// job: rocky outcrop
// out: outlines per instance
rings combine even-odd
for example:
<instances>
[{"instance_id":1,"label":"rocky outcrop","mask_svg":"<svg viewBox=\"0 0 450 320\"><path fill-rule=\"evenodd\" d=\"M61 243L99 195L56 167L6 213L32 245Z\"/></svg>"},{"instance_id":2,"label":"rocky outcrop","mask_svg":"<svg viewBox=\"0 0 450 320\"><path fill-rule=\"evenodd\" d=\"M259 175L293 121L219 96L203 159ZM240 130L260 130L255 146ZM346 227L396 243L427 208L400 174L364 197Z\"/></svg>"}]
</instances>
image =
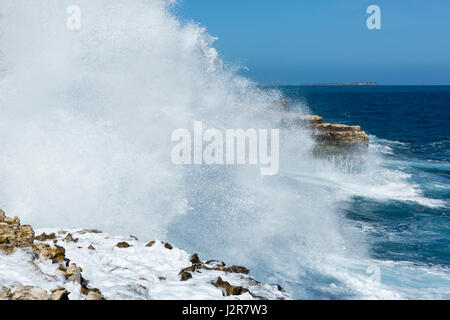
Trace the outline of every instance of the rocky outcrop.
<instances>
[{"instance_id":1,"label":"rocky outcrop","mask_svg":"<svg viewBox=\"0 0 450 320\"><path fill-rule=\"evenodd\" d=\"M369 143L369 138L366 132L363 131L360 126L354 126L339 124L324 123L322 117L315 115L300 116L300 123L302 126L311 128L314 137L317 143L317 144L314 150L315 155L326 154L366 151Z\"/></svg>"},{"instance_id":2,"label":"rocky outcrop","mask_svg":"<svg viewBox=\"0 0 450 320\"><path fill-rule=\"evenodd\" d=\"M324 123L322 117L315 115L300 115L293 113L283 113L281 116L281 124L283 127L294 128L299 127L309 129L313 138L315 139L316 145L313 151L314 155L342 154L366 151L369 143L369 138L366 132L363 131L360 126L355 126L340 124Z\"/></svg>"},{"instance_id":3,"label":"rocky outcrop","mask_svg":"<svg viewBox=\"0 0 450 320\"><path fill-rule=\"evenodd\" d=\"M101 300L102 296L101 292L97 289L90 289L86 280L81 275L82 269L65 257L65 248L55 244L46 243L51 240L55 242L57 237L55 233L48 234L44 233L35 237L35 233L32 227L28 225L21 225L18 217L10 218L0 209L0 254L12 254L18 249L26 249L32 258L28 263L31 266L38 272L46 276L37 266L35 262L38 259L42 261L50 260L52 263L57 265L56 270L66 281L79 283L81 287L81 293L85 294L87 298L92 291L95 295L91 294L90 300ZM43 289L38 287L26 285L24 286L20 285L13 291L9 288L0 285L0 300L67 300L70 293L65 288L57 287L49 293ZM64 241L69 242L75 242L79 239L74 239L69 232ZM51 278L51 275L46 278Z\"/></svg>"},{"instance_id":4,"label":"rocky outcrop","mask_svg":"<svg viewBox=\"0 0 450 320\"><path fill-rule=\"evenodd\" d=\"M180 281L187 281L192 279L195 274L204 271L214 272L221 275L215 279L217 280L210 282L216 287L221 289L224 296L238 296L248 292L253 298L262 298L255 293L261 285L259 282L248 276L250 270L242 266L233 265L227 268L224 262L215 260L211 260L204 262L199 259L198 254L194 253L190 259L192 265L181 270L180 273ZM236 274L241 274L241 279L246 279L247 286L237 285L233 285L228 281L221 278L225 276L229 273ZM280 296L284 295L284 291L280 286L276 286L276 290L280 291Z\"/></svg>"},{"instance_id":5,"label":"rocky outcrop","mask_svg":"<svg viewBox=\"0 0 450 320\"><path fill-rule=\"evenodd\" d=\"M16 217L12 218L7 217L4 212L0 208L0 250L6 252L10 252L14 251L14 248L21 247L28 247L33 245L34 239L34 231L32 227L28 225L20 225L20 219Z\"/></svg>"},{"instance_id":6,"label":"rocky outcrop","mask_svg":"<svg viewBox=\"0 0 450 320\"><path fill-rule=\"evenodd\" d=\"M50 300L50 297L48 293L43 289L38 287L32 286L24 286L17 288L12 295L11 300Z\"/></svg>"}]
</instances>

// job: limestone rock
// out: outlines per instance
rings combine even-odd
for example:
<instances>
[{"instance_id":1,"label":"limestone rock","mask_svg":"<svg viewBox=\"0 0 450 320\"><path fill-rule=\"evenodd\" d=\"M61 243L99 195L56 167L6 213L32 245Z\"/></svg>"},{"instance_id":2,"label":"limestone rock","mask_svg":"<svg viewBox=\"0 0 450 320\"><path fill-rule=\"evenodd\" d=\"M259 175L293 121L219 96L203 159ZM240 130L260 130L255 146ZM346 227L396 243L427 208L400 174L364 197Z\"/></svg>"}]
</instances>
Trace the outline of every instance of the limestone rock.
<instances>
[{"instance_id":1,"label":"limestone rock","mask_svg":"<svg viewBox=\"0 0 450 320\"><path fill-rule=\"evenodd\" d=\"M40 235L35 237L35 240L43 242L44 241L51 240L55 240L56 238L56 234L54 233L52 233L48 235L45 232L41 234Z\"/></svg>"},{"instance_id":2,"label":"limestone rock","mask_svg":"<svg viewBox=\"0 0 450 320\"><path fill-rule=\"evenodd\" d=\"M14 252L14 248L23 247L29 247L33 244L34 240L34 231L32 227L28 225L20 225L20 219L16 217L12 218L7 217L4 212L0 209L0 250L6 254Z\"/></svg>"},{"instance_id":3,"label":"limestone rock","mask_svg":"<svg viewBox=\"0 0 450 320\"><path fill-rule=\"evenodd\" d=\"M115 245L119 248L128 248L132 246L126 242L120 242Z\"/></svg>"},{"instance_id":4,"label":"limestone rock","mask_svg":"<svg viewBox=\"0 0 450 320\"><path fill-rule=\"evenodd\" d=\"M14 291L14 292L12 296L12 300L48 300L51 298L50 297L46 291L41 288L33 286L23 286L18 288Z\"/></svg>"},{"instance_id":5,"label":"limestone rock","mask_svg":"<svg viewBox=\"0 0 450 320\"><path fill-rule=\"evenodd\" d=\"M205 263L204 263L199 259L198 254L193 254L190 259L192 265L181 270L180 275L184 272L194 272L201 269L208 270L220 271L228 273L236 273L249 274L250 270L242 266L234 265L230 267L225 267L225 263L220 261L211 260Z\"/></svg>"},{"instance_id":6,"label":"limestone rock","mask_svg":"<svg viewBox=\"0 0 450 320\"><path fill-rule=\"evenodd\" d=\"M35 250L39 257L49 259L53 261L63 262L65 258L65 248L57 245L52 245L45 243L37 243L34 247Z\"/></svg>"},{"instance_id":7,"label":"limestone rock","mask_svg":"<svg viewBox=\"0 0 450 320\"><path fill-rule=\"evenodd\" d=\"M151 241L145 246L148 247L152 247L155 243L155 241Z\"/></svg>"},{"instance_id":8,"label":"limestone rock","mask_svg":"<svg viewBox=\"0 0 450 320\"><path fill-rule=\"evenodd\" d=\"M300 115L293 113L285 113L281 115L281 125L285 127L301 127L310 129L313 137L316 140L317 144L313 151L314 155L348 153L358 151L366 151L369 143L369 138L366 132L363 131L360 126L354 126L339 124L324 123L322 117L315 115Z\"/></svg>"},{"instance_id":9,"label":"limestone rock","mask_svg":"<svg viewBox=\"0 0 450 320\"><path fill-rule=\"evenodd\" d=\"M0 285L0 300L10 300L12 296L12 294L11 289Z\"/></svg>"},{"instance_id":10,"label":"limestone rock","mask_svg":"<svg viewBox=\"0 0 450 320\"><path fill-rule=\"evenodd\" d=\"M233 295L241 295L242 293L249 292L249 290L241 286L232 286L229 282L225 281L220 277L214 282L213 283L217 288L222 288L223 290L224 295L228 296Z\"/></svg>"},{"instance_id":11,"label":"limestone rock","mask_svg":"<svg viewBox=\"0 0 450 320\"><path fill-rule=\"evenodd\" d=\"M105 300L104 296L98 291L89 291L89 292L86 297L86 300Z\"/></svg>"},{"instance_id":12,"label":"limestone rock","mask_svg":"<svg viewBox=\"0 0 450 320\"><path fill-rule=\"evenodd\" d=\"M65 242L76 242L74 243L78 242L79 239L78 238L74 238L72 234L70 233L68 233L64 239Z\"/></svg>"},{"instance_id":13,"label":"limestone rock","mask_svg":"<svg viewBox=\"0 0 450 320\"><path fill-rule=\"evenodd\" d=\"M173 246L170 244L166 242L163 242L165 248L171 250L173 249Z\"/></svg>"},{"instance_id":14,"label":"limestone rock","mask_svg":"<svg viewBox=\"0 0 450 320\"><path fill-rule=\"evenodd\" d=\"M186 271L182 271L180 274L181 278L181 281L186 281L192 278L192 274Z\"/></svg>"},{"instance_id":15,"label":"limestone rock","mask_svg":"<svg viewBox=\"0 0 450 320\"><path fill-rule=\"evenodd\" d=\"M69 296L70 293L64 288L60 287L56 287L58 288L52 290L50 300L69 300L68 296Z\"/></svg>"}]
</instances>

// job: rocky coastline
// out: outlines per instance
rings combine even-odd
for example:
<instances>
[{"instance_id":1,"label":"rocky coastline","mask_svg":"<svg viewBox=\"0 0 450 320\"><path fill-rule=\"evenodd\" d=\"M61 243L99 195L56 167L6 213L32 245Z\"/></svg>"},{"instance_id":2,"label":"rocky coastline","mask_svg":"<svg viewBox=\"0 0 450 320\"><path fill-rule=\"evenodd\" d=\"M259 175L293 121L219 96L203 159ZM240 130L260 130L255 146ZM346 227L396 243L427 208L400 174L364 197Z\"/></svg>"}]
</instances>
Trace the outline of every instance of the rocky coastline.
<instances>
[{"instance_id":1,"label":"rocky coastline","mask_svg":"<svg viewBox=\"0 0 450 320\"><path fill-rule=\"evenodd\" d=\"M289 299L289 295L279 285L263 284L249 276L250 270L244 267L235 265L227 266L224 262L212 260L202 261L197 254L190 255L166 242L157 241L143 242L132 236L126 237L114 236L93 229L47 230L36 236L35 231L30 225L21 225L19 217L10 218L0 209L0 300L77 300L154 299Z\"/></svg>"}]
</instances>

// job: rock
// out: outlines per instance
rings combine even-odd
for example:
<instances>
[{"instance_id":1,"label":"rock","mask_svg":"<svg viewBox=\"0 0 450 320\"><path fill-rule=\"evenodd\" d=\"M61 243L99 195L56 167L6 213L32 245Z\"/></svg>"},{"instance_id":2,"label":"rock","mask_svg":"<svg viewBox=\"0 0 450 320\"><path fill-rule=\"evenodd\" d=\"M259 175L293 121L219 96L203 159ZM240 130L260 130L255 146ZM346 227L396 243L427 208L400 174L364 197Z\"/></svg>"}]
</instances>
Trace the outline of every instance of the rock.
<instances>
[{"instance_id":1,"label":"rock","mask_svg":"<svg viewBox=\"0 0 450 320\"><path fill-rule=\"evenodd\" d=\"M201 265L202 263L200 259L199 258L197 253L195 253L191 256L190 261L193 265Z\"/></svg>"},{"instance_id":2,"label":"rock","mask_svg":"<svg viewBox=\"0 0 450 320\"><path fill-rule=\"evenodd\" d=\"M229 268L224 268L229 270L225 270L225 272L240 273L245 274L249 274L250 272L250 270L242 266L233 265Z\"/></svg>"},{"instance_id":3,"label":"rock","mask_svg":"<svg viewBox=\"0 0 450 320\"><path fill-rule=\"evenodd\" d=\"M87 282L83 277L81 273L82 272L82 268L78 267L75 263L71 263L68 268L64 270L64 267L57 268L59 272L65 276L68 281L70 281L75 282L80 284L87 289Z\"/></svg>"},{"instance_id":4,"label":"rock","mask_svg":"<svg viewBox=\"0 0 450 320\"><path fill-rule=\"evenodd\" d=\"M366 132L363 131L360 126L354 126L339 124L324 123L322 117L315 115L300 115L293 113L285 113L281 115L281 125L287 127L301 127L311 129L312 136L316 140L317 144L312 153L317 156L324 155L366 151L369 143L369 138Z\"/></svg>"},{"instance_id":5,"label":"rock","mask_svg":"<svg viewBox=\"0 0 450 320\"><path fill-rule=\"evenodd\" d=\"M104 296L103 295L100 291L99 289L95 288L88 292L86 296L86 300L105 300Z\"/></svg>"},{"instance_id":6,"label":"rock","mask_svg":"<svg viewBox=\"0 0 450 320\"><path fill-rule=\"evenodd\" d=\"M164 246L167 249L172 250L173 248L173 246L169 243L165 242L161 242ZM151 247L157 242L153 241L150 241L147 245L146 243L146 247Z\"/></svg>"},{"instance_id":7,"label":"rock","mask_svg":"<svg viewBox=\"0 0 450 320\"><path fill-rule=\"evenodd\" d=\"M165 248L171 250L173 249L173 246L166 242L163 242Z\"/></svg>"},{"instance_id":8,"label":"rock","mask_svg":"<svg viewBox=\"0 0 450 320\"><path fill-rule=\"evenodd\" d=\"M132 246L126 242L118 242L116 246L120 248L128 248Z\"/></svg>"},{"instance_id":9,"label":"rock","mask_svg":"<svg viewBox=\"0 0 450 320\"><path fill-rule=\"evenodd\" d=\"M63 247L56 245L52 245L45 243L39 243L35 245L34 246L35 251L39 256L40 258L44 258L49 259L53 261L63 262L65 259L65 250Z\"/></svg>"},{"instance_id":10,"label":"rock","mask_svg":"<svg viewBox=\"0 0 450 320\"><path fill-rule=\"evenodd\" d=\"M52 290L50 300L69 300L68 296L69 296L70 293L64 288L60 287L56 287L58 288Z\"/></svg>"},{"instance_id":11,"label":"rock","mask_svg":"<svg viewBox=\"0 0 450 320\"><path fill-rule=\"evenodd\" d=\"M152 247L155 243L155 241L151 241L145 246L148 247Z\"/></svg>"},{"instance_id":12,"label":"rock","mask_svg":"<svg viewBox=\"0 0 450 320\"><path fill-rule=\"evenodd\" d=\"M14 247L27 247L32 245L34 241L34 231L32 227L28 225L20 226L20 220L16 220L5 217L3 211L1 216L0 214L0 245L8 245Z\"/></svg>"},{"instance_id":13,"label":"rock","mask_svg":"<svg viewBox=\"0 0 450 320\"><path fill-rule=\"evenodd\" d=\"M181 277L181 281L186 281L192 278L192 274L186 271L183 271L180 273Z\"/></svg>"},{"instance_id":14,"label":"rock","mask_svg":"<svg viewBox=\"0 0 450 320\"><path fill-rule=\"evenodd\" d=\"M211 260L205 263L204 263L199 259L198 254L193 254L190 259L192 266L183 269L180 273L187 272L194 272L201 269L208 270L220 271L230 273L239 273L246 274L250 273L250 270L242 266L233 265L230 267L225 267L225 263L220 261Z\"/></svg>"},{"instance_id":15,"label":"rock","mask_svg":"<svg viewBox=\"0 0 450 320\"><path fill-rule=\"evenodd\" d=\"M24 286L17 288L14 292L12 296L12 300L49 300L50 298L46 291L41 288L33 286Z\"/></svg>"},{"instance_id":16,"label":"rock","mask_svg":"<svg viewBox=\"0 0 450 320\"><path fill-rule=\"evenodd\" d=\"M74 243L78 242L79 239L77 238L73 238L73 235L70 233L68 233L64 239L65 242L76 242Z\"/></svg>"},{"instance_id":17,"label":"rock","mask_svg":"<svg viewBox=\"0 0 450 320\"><path fill-rule=\"evenodd\" d=\"M94 246L91 244L88 246L89 251L90 250L96 250Z\"/></svg>"},{"instance_id":18,"label":"rock","mask_svg":"<svg viewBox=\"0 0 450 320\"><path fill-rule=\"evenodd\" d=\"M51 240L55 240L56 238L56 237L55 233L52 233L48 235L45 232L40 235L35 237L35 240L43 242L44 241Z\"/></svg>"},{"instance_id":19,"label":"rock","mask_svg":"<svg viewBox=\"0 0 450 320\"><path fill-rule=\"evenodd\" d=\"M219 288L222 288L223 290L224 295L228 296L233 295L241 295L242 293L249 292L249 290L241 286L232 286L229 282L225 281L220 277L212 284Z\"/></svg>"},{"instance_id":20,"label":"rock","mask_svg":"<svg viewBox=\"0 0 450 320\"><path fill-rule=\"evenodd\" d=\"M0 285L0 300L10 300L12 296L11 289Z\"/></svg>"}]
</instances>

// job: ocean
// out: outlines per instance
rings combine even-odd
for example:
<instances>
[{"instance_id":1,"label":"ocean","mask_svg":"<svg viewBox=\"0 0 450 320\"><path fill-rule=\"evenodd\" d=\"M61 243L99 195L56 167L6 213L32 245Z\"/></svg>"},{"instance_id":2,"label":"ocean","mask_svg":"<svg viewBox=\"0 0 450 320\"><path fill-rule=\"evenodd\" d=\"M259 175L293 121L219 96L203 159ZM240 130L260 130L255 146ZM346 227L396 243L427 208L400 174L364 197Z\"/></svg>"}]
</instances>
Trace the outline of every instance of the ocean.
<instances>
[{"instance_id":1,"label":"ocean","mask_svg":"<svg viewBox=\"0 0 450 320\"><path fill-rule=\"evenodd\" d=\"M370 135L369 153L377 154L383 167L405 176L409 186L413 186L418 190L417 199L399 199L400 188L377 190L383 197L357 194L340 204L340 209L345 218L362 226L368 246L370 257L377 260L399 264L407 264L432 270L441 270L450 273L450 102L450 86L278 86L292 106L290 111L295 112L295 105L307 105L311 113L322 116L326 122L359 125ZM450 286L447 278L444 282L435 284L438 291L441 285L446 297L450 297ZM406 282L414 279L402 279Z\"/></svg>"}]
</instances>

